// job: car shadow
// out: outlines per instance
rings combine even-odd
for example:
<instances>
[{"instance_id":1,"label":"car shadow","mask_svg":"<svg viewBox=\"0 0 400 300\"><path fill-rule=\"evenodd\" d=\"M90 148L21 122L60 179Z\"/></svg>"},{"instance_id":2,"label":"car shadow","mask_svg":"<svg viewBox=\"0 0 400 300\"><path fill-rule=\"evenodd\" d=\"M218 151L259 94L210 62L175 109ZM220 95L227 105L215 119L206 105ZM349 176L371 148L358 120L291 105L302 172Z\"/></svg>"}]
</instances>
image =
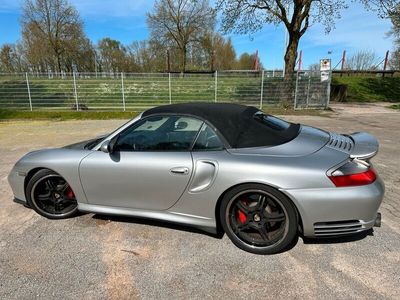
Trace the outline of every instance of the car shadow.
<instances>
[{"instance_id":1,"label":"car shadow","mask_svg":"<svg viewBox=\"0 0 400 300\"><path fill-rule=\"evenodd\" d=\"M157 220L141 218L134 217L118 216L106 215L94 214L92 218L96 220L105 221L109 221L123 223L133 223L137 224L148 225L156 227L166 228L170 229L183 231L188 232L205 235L218 239L222 239L224 232L221 230L217 230L217 233L212 233L190 226L180 224L165 222Z\"/></svg>"},{"instance_id":2,"label":"car shadow","mask_svg":"<svg viewBox=\"0 0 400 300\"><path fill-rule=\"evenodd\" d=\"M370 229L359 233L345 236L329 237L318 237L312 238L301 236L302 239L304 244L331 244L344 243L348 243L358 241L364 239L368 236L374 236L373 229Z\"/></svg>"}]
</instances>

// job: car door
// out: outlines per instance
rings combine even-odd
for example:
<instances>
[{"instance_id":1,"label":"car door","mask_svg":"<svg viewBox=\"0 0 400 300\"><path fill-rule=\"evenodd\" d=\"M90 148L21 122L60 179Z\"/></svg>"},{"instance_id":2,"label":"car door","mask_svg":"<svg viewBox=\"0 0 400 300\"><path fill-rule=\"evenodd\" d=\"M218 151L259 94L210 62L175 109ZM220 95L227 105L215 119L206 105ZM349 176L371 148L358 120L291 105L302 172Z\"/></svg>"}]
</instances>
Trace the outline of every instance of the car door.
<instances>
[{"instance_id":1,"label":"car door","mask_svg":"<svg viewBox=\"0 0 400 300\"><path fill-rule=\"evenodd\" d=\"M112 154L99 151L95 151L82 160L80 167L81 181L89 203L99 205L139 209L158 210L164 210L174 205L178 200L184 191L192 174L193 164L190 149L203 123L201 120L192 117L169 115L171 116L151 116L137 122L119 134Z\"/></svg>"}]
</instances>

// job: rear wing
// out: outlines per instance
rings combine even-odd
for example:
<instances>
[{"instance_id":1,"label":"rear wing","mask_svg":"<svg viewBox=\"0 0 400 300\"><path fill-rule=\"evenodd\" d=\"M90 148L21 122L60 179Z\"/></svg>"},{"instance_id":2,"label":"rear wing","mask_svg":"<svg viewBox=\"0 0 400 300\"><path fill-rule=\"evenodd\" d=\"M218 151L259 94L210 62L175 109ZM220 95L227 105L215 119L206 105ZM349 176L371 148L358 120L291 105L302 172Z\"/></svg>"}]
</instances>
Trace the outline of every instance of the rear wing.
<instances>
[{"instance_id":1,"label":"rear wing","mask_svg":"<svg viewBox=\"0 0 400 300\"><path fill-rule=\"evenodd\" d=\"M367 133L363 132L358 132L347 136L353 141L354 145L354 146L350 154L350 158L357 159L367 160L375 156L378 152L379 148L379 144L376 138L373 136Z\"/></svg>"}]
</instances>

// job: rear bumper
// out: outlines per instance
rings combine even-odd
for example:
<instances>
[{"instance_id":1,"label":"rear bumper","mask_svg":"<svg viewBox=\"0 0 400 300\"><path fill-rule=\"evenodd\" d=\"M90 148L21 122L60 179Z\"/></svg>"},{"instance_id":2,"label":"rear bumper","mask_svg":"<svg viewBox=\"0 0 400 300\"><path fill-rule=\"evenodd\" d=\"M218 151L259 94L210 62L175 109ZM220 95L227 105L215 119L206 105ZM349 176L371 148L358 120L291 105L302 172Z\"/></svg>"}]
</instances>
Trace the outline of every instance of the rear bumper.
<instances>
[{"instance_id":1,"label":"rear bumper","mask_svg":"<svg viewBox=\"0 0 400 300\"><path fill-rule=\"evenodd\" d=\"M378 210L383 198L385 189L383 181L378 177L375 182L371 184L363 186L340 188L304 189L288 190L282 190L285 194L291 198L297 207L301 217L303 228L303 235L309 237L326 236L345 235L359 232L370 229L375 225L377 218L379 219Z\"/></svg>"}]
</instances>

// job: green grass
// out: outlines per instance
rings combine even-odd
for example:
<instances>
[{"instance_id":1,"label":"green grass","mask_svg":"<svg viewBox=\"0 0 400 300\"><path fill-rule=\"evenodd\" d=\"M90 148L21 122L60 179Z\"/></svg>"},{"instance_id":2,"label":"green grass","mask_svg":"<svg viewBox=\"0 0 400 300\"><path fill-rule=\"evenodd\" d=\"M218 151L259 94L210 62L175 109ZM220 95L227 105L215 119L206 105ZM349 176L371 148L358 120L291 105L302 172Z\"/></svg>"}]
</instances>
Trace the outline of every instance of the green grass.
<instances>
[{"instance_id":1,"label":"green grass","mask_svg":"<svg viewBox=\"0 0 400 300\"><path fill-rule=\"evenodd\" d=\"M400 110L400 103L399 103L389 106L389 108L396 109Z\"/></svg>"},{"instance_id":2,"label":"green grass","mask_svg":"<svg viewBox=\"0 0 400 300\"><path fill-rule=\"evenodd\" d=\"M14 110L0 109L0 121L9 120L55 120L59 121L74 120L96 120L119 119L130 119L135 117L141 112L135 111L124 112L110 111L35 111L26 111ZM268 107L263 110L269 114L278 115L306 115L325 116L329 116L329 110L299 110L287 109L276 107Z\"/></svg>"},{"instance_id":3,"label":"green grass","mask_svg":"<svg viewBox=\"0 0 400 300\"><path fill-rule=\"evenodd\" d=\"M133 118L139 114L139 113L135 111L129 112L119 112L113 111L109 112L103 111L43 111L21 111L0 109L0 120L22 120L26 119L33 120L58 120L62 121L67 120L95 120L118 119L129 119Z\"/></svg>"},{"instance_id":4,"label":"green grass","mask_svg":"<svg viewBox=\"0 0 400 300\"><path fill-rule=\"evenodd\" d=\"M342 84L347 85L347 102L399 102L400 98L400 78L396 77L350 77L334 77L332 81L333 85Z\"/></svg>"}]
</instances>

